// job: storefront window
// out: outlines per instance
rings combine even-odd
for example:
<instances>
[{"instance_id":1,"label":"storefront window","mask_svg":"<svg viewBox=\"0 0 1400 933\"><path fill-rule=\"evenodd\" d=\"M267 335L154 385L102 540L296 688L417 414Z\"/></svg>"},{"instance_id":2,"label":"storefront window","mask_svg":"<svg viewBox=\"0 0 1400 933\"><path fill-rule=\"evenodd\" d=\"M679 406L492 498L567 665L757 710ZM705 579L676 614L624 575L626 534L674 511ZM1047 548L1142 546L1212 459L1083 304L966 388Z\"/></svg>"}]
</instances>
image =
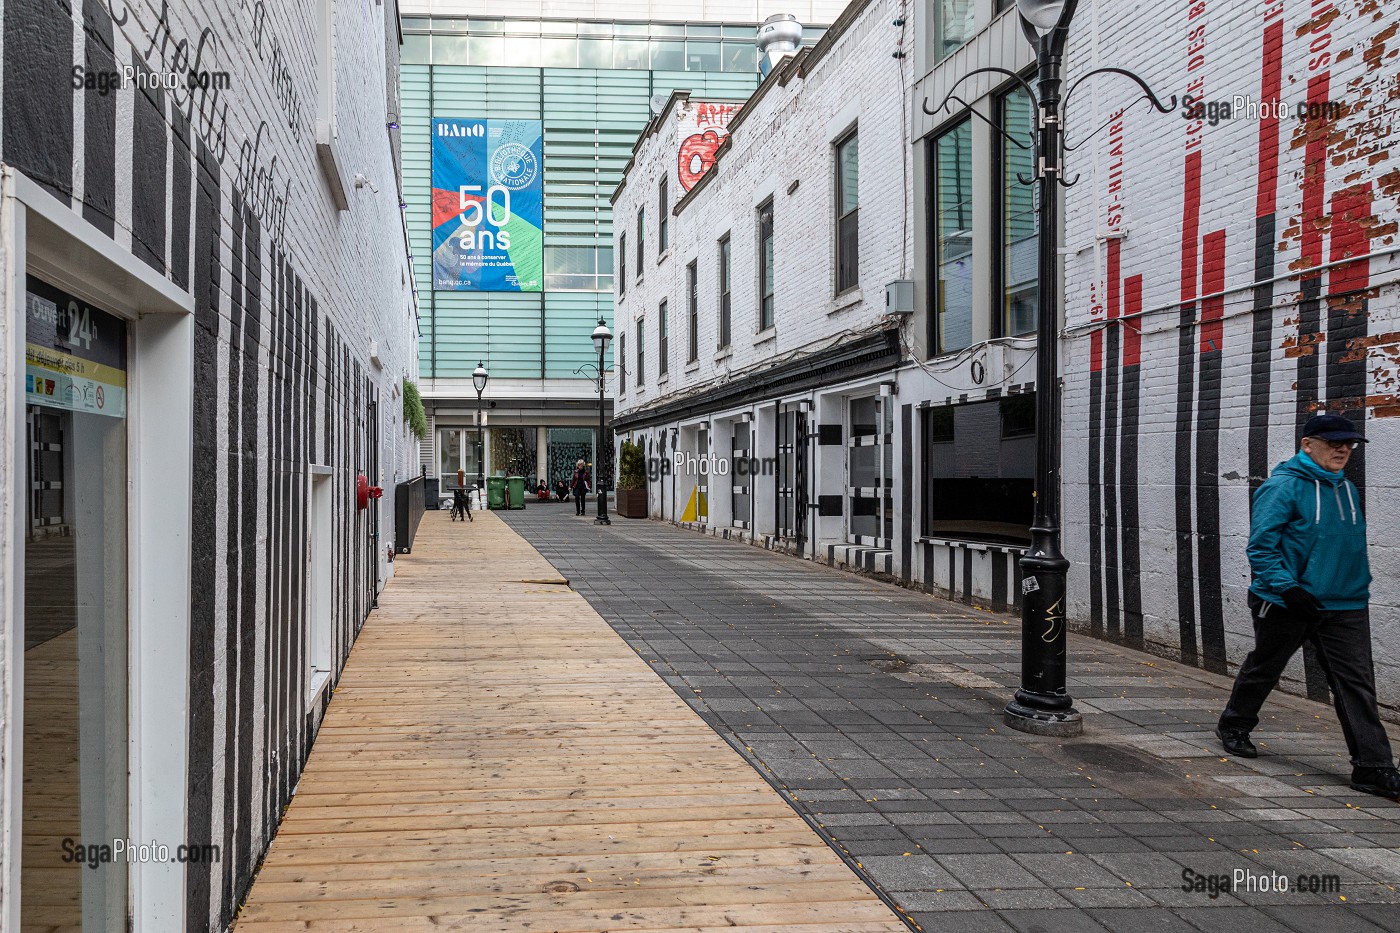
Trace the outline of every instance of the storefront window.
<instances>
[{"instance_id":1,"label":"storefront window","mask_svg":"<svg viewBox=\"0 0 1400 933\"><path fill-rule=\"evenodd\" d=\"M927 536L1015 544L1028 543L1034 505L1034 394L1025 394L994 401L929 409L924 414L924 532Z\"/></svg>"},{"instance_id":2,"label":"storefront window","mask_svg":"<svg viewBox=\"0 0 1400 933\"><path fill-rule=\"evenodd\" d=\"M26 436L27 463L23 631L24 666L22 928L98 931L126 930L127 862L91 865L62 861L64 838L94 844L127 837L128 719L126 429L127 329L123 321L32 277L28 283L26 341Z\"/></svg>"}]
</instances>

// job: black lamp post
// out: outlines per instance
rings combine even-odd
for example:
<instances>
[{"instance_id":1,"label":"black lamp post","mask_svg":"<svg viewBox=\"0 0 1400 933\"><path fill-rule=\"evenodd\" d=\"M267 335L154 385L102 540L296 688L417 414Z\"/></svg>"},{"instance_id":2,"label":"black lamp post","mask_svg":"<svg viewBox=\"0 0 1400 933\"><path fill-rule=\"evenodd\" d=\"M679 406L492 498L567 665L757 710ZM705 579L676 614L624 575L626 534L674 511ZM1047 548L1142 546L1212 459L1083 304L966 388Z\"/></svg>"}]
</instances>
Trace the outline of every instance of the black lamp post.
<instances>
[{"instance_id":1,"label":"black lamp post","mask_svg":"<svg viewBox=\"0 0 1400 933\"><path fill-rule=\"evenodd\" d=\"M478 480L477 487L479 494L485 495L484 482L484 445L482 421L482 396L489 377L484 365L479 360L478 367L474 370L472 378L478 399L476 422L478 438Z\"/></svg>"},{"instance_id":2,"label":"black lamp post","mask_svg":"<svg viewBox=\"0 0 1400 933\"><path fill-rule=\"evenodd\" d=\"M597 515L594 524L611 525L608 515L606 487L602 474L602 449L605 442L605 378L604 359L607 348L614 336L600 316L598 324L592 334L592 339L599 356L598 366L599 420L598 436L595 451L594 479L597 486Z\"/></svg>"},{"instance_id":3,"label":"black lamp post","mask_svg":"<svg viewBox=\"0 0 1400 933\"><path fill-rule=\"evenodd\" d=\"M1063 154L1082 145L1110 124L1104 124L1075 146L1066 146L1063 136L1063 114L1071 93L1082 81L1099 74L1119 74L1134 81L1154 108L1166 114L1176 105L1175 95L1164 106L1140 77L1118 67L1098 68L1083 75L1062 95L1060 90L1062 57L1077 0L1015 0L1023 31L1036 51L1036 88L1016 73L992 66L970 70L956 82L938 109L922 108L932 116L955 100L1013 144L1024 149L1028 147L954 95L961 83L977 74L996 73L1018 83L1037 106L1034 178L1019 177L1022 183L1038 185L1038 281L1035 508L1029 549L1020 561L1022 601L1022 685L1004 711L1005 724L1020 731L1053 736L1080 735L1084 724L1066 687L1066 595L1069 564L1062 551L1059 516L1061 476L1060 423L1061 393L1058 368L1059 281L1058 272L1059 189L1076 183L1063 177Z\"/></svg>"},{"instance_id":4,"label":"black lamp post","mask_svg":"<svg viewBox=\"0 0 1400 933\"><path fill-rule=\"evenodd\" d=\"M1039 121L1036 174L1038 189L1038 269L1035 508L1029 549L1021 559L1022 615L1022 685L1003 713L1006 724L1021 731L1066 736L1082 733L1082 718L1067 690L1066 596L1069 562L1062 553L1059 508L1061 470L1059 413L1061 402L1058 367L1058 272L1059 190L1062 156L1061 59L1076 1L1016 0L1024 31L1036 50Z\"/></svg>"}]
</instances>

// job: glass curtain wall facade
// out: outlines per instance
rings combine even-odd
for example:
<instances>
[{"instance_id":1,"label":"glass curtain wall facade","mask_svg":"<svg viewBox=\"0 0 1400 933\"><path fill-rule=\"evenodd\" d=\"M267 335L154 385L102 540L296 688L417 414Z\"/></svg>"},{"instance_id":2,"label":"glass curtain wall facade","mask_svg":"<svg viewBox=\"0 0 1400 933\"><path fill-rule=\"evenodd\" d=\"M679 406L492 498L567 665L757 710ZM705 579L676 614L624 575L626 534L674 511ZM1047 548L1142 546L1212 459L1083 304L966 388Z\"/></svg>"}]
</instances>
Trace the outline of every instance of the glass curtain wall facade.
<instances>
[{"instance_id":1,"label":"glass curtain wall facade","mask_svg":"<svg viewBox=\"0 0 1400 933\"><path fill-rule=\"evenodd\" d=\"M405 16L401 66L403 191L420 312L420 384L435 427L421 454L428 472L473 467L484 456L487 473L525 469L551 479L563 468L564 449L544 440L547 431L584 429L592 436L597 425L597 355L589 338L600 317L616 332L613 311L614 274L628 259L614 254L611 197L638 136L651 117L651 102L682 88L698 98L744 100L757 88L756 23L686 23ZM432 118L541 120L543 129L543 290L538 292L433 291ZM474 444L475 394L469 382L479 359L489 371L484 451ZM610 439L604 438L599 479L611 483ZM625 352L619 340L608 353L607 368ZM632 250L647 249L639 230L626 244ZM806 27L803 44L815 42L824 30ZM571 458L583 442L575 438L568 453Z\"/></svg>"},{"instance_id":2,"label":"glass curtain wall facade","mask_svg":"<svg viewBox=\"0 0 1400 933\"><path fill-rule=\"evenodd\" d=\"M755 24L676 24L405 17L402 68L404 192L422 315L420 345L423 378L468 378L482 356L493 379L575 379L582 398L592 390L592 380L573 372L595 357L589 337L600 315L612 325L613 256L610 199L638 134L649 120L651 98L685 88L698 97L744 99L757 87ZM432 292L431 117L541 119L544 129L544 291L535 293Z\"/></svg>"}]
</instances>

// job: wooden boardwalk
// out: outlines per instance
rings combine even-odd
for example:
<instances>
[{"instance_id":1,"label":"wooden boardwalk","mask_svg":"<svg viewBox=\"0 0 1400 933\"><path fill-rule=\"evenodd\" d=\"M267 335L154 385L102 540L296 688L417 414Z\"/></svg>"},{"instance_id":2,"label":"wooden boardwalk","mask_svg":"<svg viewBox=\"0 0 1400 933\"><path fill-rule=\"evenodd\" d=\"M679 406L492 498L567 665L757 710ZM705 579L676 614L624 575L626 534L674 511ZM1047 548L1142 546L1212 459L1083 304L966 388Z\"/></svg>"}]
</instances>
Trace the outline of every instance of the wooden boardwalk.
<instances>
[{"instance_id":1,"label":"wooden boardwalk","mask_svg":"<svg viewBox=\"0 0 1400 933\"><path fill-rule=\"evenodd\" d=\"M898 933L908 929L745 761L691 710L526 541L489 512L464 525L431 511L354 648L294 798L236 924L237 933L295 931L709 931L827 933Z\"/></svg>"}]
</instances>

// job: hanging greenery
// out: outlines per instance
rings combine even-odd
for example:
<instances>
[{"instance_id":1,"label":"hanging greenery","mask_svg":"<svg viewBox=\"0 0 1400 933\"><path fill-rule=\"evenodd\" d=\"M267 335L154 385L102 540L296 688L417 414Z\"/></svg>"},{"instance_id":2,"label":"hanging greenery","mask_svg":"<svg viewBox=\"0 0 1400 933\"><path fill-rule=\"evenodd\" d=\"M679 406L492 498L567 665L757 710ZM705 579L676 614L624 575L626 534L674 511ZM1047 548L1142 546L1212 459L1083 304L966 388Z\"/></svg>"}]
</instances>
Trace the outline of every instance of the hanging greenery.
<instances>
[{"instance_id":1,"label":"hanging greenery","mask_svg":"<svg viewBox=\"0 0 1400 933\"><path fill-rule=\"evenodd\" d=\"M425 439L427 432L427 424L425 408L416 384L410 380L404 378L403 385L403 413L405 421L413 435L420 440Z\"/></svg>"}]
</instances>

